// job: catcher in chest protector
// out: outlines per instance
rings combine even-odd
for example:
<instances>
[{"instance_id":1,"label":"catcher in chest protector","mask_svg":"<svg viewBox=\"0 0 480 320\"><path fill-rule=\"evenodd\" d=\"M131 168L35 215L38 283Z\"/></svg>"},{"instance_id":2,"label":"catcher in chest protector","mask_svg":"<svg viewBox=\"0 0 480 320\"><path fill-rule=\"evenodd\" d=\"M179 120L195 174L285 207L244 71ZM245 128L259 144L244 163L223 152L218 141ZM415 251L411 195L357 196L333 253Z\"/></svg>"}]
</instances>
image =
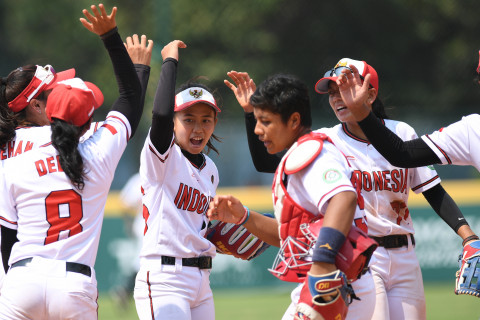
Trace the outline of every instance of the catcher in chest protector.
<instances>
[{"instance_id":1,"label":"catcher in chest protector","mask_svg":"<svg viewBox=\"0 0 480 320\"><path fill-rule=\"evenodd\" d=\"M252 105L256 120L255 132L271 154L288 150L279 165L273 181L273 202L276 220L244 207L238 199L230 195L217 195L210 204L207 214L209 219L243 226L262 241L280 248L271 270L272 274L283 281L298 282L299 286L292 292L292 302L282 319L371 319L375 300L374 285L370 274L367 270L370 257L377 246L376 242L367 236L366 222L362 206L362 198L350 181L351 170L346 159L336 148L326 135L311 133L311 115L307 88L299 79L291 75L278 74L270 77L261 84L247 101ZM242 88L231 88L238 97Z\"/></svg>"}]
</instances>

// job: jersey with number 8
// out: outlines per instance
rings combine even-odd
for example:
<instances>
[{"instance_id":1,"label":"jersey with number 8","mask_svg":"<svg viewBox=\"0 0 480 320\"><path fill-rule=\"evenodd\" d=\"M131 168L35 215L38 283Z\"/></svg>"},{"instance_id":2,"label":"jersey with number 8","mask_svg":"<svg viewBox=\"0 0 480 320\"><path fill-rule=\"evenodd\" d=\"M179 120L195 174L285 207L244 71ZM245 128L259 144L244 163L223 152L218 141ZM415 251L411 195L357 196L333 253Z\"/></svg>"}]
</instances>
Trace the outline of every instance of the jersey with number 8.
<instances>
[{"instance_id":1,"label":"jersey with number 8","mask_svg":"<svg viewBox=\"0 0 480 320\"><path fill-rule=\"evenodd\" d=\"M10 265L15 262L28 257L37 256L80 263L93 267L95 263L103 217L104 207L115 170L131 133L130 124L121 113L111 111L102 127L78 147L88 173L83 190L74 189L60 166L56 149L51 145L44 146L13 158L2 161L3 172L0 182L0 224L11 229L17 229L17 225L22 225L17 231L17 236L20 241L14 244L9 262ZM21 224L21 220L28 220L29 224Z\"/></svg>"}]
</instances>

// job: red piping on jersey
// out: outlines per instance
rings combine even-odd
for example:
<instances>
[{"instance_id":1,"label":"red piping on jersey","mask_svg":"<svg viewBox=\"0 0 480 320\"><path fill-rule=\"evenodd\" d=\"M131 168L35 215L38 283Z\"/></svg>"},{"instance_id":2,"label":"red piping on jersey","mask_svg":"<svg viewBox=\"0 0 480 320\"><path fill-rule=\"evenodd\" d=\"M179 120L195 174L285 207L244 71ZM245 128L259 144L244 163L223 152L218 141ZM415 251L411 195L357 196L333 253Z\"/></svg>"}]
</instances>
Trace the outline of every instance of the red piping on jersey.
<instances>
[{"instance_id":1,"label":"red piping on jersey","mask_svg":"<svg viewBox=\"0 0 480 320\"><path fill-rule=\"evenodd\" d=\"M452 162L450 158L448 156L446 152L442 149L432 140L428 134L426 136L436 147L443 155L446 159L448 164L452 164Z\"/></svg>"},{"instance_id":2,"label":"red piping on jersey","mask_svg":"<svg viewBox=\"0 0 480 320\"><path fill-rule=\"evenodd\" d=\"M199 154L203 157L203 161L200 167L199 167L194 163L187 158L192 165L193 166L199 170L202 170L206 165L206 161L205 157L203 153L201 153Z\"/></svg>"},{"instance_id":3,"label":"red piping on jersey","mask_svg":"<svg viewBox=\"0 0 480 320\"><path fill-rule=\"evenodd\" d=\"M439 177L437 174L436 176L425 182L413 188L411 188L413 192L414 191L415 191L421 188L435 180L439 178Z\"/></svg>"},{"instance_id":4,"label":"red piping on jersey","mask_svg":"<svg viewBox=\"0 0 480 320\"><path fill-rule=\"evenodd\" d=\"M0 217L0 219L5 221L11 224L16 225L17 225L17 222L9 221L10 220L3 218L5 217Z\"/></svg>"},{"instance_id":5,"label":"red piping on jersey","mask_svg":"<svg viewBox=\"0 0 480 320\"><path fill-rule=\"evenodd\" d=\"M354 186L352 185L341 185L339 186L338 186L327 193L323 196L321 198L317 204L317 206L318 208L323 199L331 193L338 189L339 188L347 187L351 188Z\"/></svg>"},{"instance_id":6,"label":"red piping on jersey","mask_svg":"<svg viewBox=\"0 0 480 320\"><path fill-rule=\"evenodd\" d=\"M149 295L150 305L151 310L152 320L155 320L154 310L153 306L153 302L151 292L151 285L149 279L149 277L150 271L147 271L147 282Z\"/></svg>"},{"instance_id":7,"label":"red piping on jersey","mask_svg":"<svg viewBox=\"0 0 480 320\"><path fill-rule=\"evenodd\" d=\"M105 119L114 118L118 120L124 125L127 130L125 131L127 131L126 136L127 134L126 138L127 143L128 142L130 138L129 132L128 131L128 127L124 121L120 118L116 116L110 115L112 116L109 116Z\"/></svg>"},{"instance_id":8,"label":"red piping on jersey","mask_svg":"<svg viewBox=\"0 0 480 320\"><path fill-rule=\"evenodd\" d=\"M51 141L47 143L40 146L39 147L39 148L46 147L47 147L53 144L52 143Z\"/></svg>"},{"instance_id":9,"label":"red piping on jersey","mask_svg":"<svg viewBox=\"0 0 480 320\"><path fill-rule=\"evenodd\" d=\"M353 139L363 143L371 144L368 140L362 139L356 136L348 130L348 128L346 124L342 122L342 124L341 122L342 128L346 135ZM383 119L379 119L382 121L383 125L385 125L385 120Z\"/></svg>"},{"instance_id":10,"label":"red piping on jersey","mask_svg":"<svg viewBox=\"0 0 480 320\"><path fill-rule=\"evenodd\" d=\"M169 155L169 154L168 152L164 159L163 159L159 156L161 155L158 155L155 149L150 145L149 144L149 148L152 153L163 163L165 162Z\"/></svg>"}]
</instances>

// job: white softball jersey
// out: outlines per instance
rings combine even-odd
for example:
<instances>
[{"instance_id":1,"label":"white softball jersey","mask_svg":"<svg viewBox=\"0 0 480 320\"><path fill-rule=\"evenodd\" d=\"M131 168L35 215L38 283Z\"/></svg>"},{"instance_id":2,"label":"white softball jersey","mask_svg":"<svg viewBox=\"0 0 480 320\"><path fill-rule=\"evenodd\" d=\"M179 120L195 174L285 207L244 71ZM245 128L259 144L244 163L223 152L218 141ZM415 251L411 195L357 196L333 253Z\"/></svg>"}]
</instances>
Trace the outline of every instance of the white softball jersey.
<instances>
[{"instance_id":1,"label":"white softball jersey","mask_svg":"<svg viewBox=\"0 0 480 320\"><path fill-rule=\"evenodd\" d=\"M25 127L17 128L15 138L5 144L0 150L0 160L3 160L17 156L23 153L47 144L51 142L51 133L50 126L42 126L38 127Z\"/></svg>"},{"instance_id":2,"label":"white softball jersey","mask_svg":"<svg viewBox=\"0 0 480 320\"><path fill-rule=\"evenodd\" d=\"M316 215L324 215L327 208L329 200L335 195L341 192L357 192L353 186L350 179L352 171L344 155L334 145L327 141L324 141L323 148L319 156L314 160L305 168L289 176L287 187L287 191L294 201L301 205L303 208ZM352 283L354 289L356 294L361 300L354 300L349 307L349 311L347 317L348 320L363 320L370 319L374 309L375 293L373 280L370 273L366 273L362 278ZM291 294L292 302L283 316L282 320L292 320L300 295L301 289L304 284L302 283L293 290ZM358 205L354 217L353 225L354 225L366 231L365 213ZM282 160L280 167L289 153L287 153ZM276 172L275 180L279 179ZM279 195L274 194L274 198Z\"/></svg>"},{"instance_id":3,"label":"white softball jersey","mask_svg":"<svg viewBox=\"0 0 480 320\"><path fill-rule=\"evenodd\" d=\"M480 114L472 114L464 117L460 120L436 131L431 134L424 135L422 138L435 153L443 164L464 165L471 165L480 171L480 150L477 148L480 143Z\"/></svg>"},{"instance_id":4,"label":"white softball jersey","mask_svg":"<svg viewBox=\"0 0 480 320\"><path fill-rule=\"evenodd\" d=\"M353 175L361 185L361 189L365 202L365 210L367 217L369 236L381 236L414 233L414 229L408 206L408 200L410 189L418 194L427 190L441 182L433 166L410 169L401 168L393 166L367 141L359 138L350 133L345 124L339 124L331 128L323 128L316 131L327 134L346 157L353 169ZM417 137L414 129L407 124L402 122L385 119L384 121L386 126L404 140L410 140Z\"/></svg>"},{"instance_id":5,"label":"white softball jersey","mask_svg":"<svg viewBox=\"0 0 480 320\"><path fill-rule=\"evenodd\" d=\"M140 265L145 267L160 266L161 255L182 258L186 258L202 256L215 256L216 249L212 243L204 238L208 221L205 214L211 200L214 196L219 182L218 169L208 156L202 154L204 161L202 166L198 167L189 161L183 154L179 146L172 142L169 148L164 154L160 154L151 142L149 133L141 153L140 166L141 183L144 192L143 201L143 214L146 224L146 229L140 256Z\"/></svg>"},{"instance_id":6,"label":"white softball jersey","mask_svg":"<svg viewBox=\"0 0 480 320\"><path fill-rule=\"evenodd\" d=\"M131 134L129 121L119 112L111 111L102 126L86 140L79 144L78 149L83 158L87 174L83 191L75 189L59 164L58 153L51 143L13 158L2 161L3 171L0 181L0 225L17 230L18 241L13 246L9 264L29 257L36 256L79 263L94 267L103 219L104 208L115 170Z\"/></svg>"}]
</instances>

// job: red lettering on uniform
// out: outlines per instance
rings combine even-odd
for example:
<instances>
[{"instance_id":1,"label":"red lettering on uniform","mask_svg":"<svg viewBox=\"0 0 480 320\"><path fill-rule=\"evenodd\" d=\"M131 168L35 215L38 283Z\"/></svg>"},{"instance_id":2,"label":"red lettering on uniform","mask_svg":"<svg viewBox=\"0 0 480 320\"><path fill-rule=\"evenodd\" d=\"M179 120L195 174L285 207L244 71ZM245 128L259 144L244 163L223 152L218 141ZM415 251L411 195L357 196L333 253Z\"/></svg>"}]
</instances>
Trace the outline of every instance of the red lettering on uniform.
<instances>
[{"instance_id":1,"label":"red lettering on uniform","mask_svg":"<svg viewBox=\"0 0 480 320\"><path fill-rule=\"evenodd\" d=\"M194 189L190 200L190 204L187 209L187 211L191 211L192 212L196 211L197 207L199 203L199 198L200 192L196 189Z\"/></svg>"},{"instance_id":2,"label":"red lettering on uniform","mask_svg":"<svg viewBox=\"0 0 480 320\"><path fill-rule=\"evenodd\" d=\"M107 124L103 124L102 127L104 127L110 131L113 135L117 134L117 130L111 125Z\"/></svg>"},{"instance_id":3,"label":"red lettering on uniform","mask_svg":"<svg viewBox=\"0 0 480 320\"><path fill-rule=\"evenodd\" d=\"M373 172L373 175L375 187L375 191L378 191L383 189L383 178L381 174L378 173L380 172Z\"/></svg>"},{"instance_id":4,"label":"red lettering on uniform","mask_svg":"<svg viewBox=\"0 0 480 320\"><path fill-rule=\"evenodd\" d=\"M205 195L201 194L201 199L200 197L199 205L197 207L197 211L195 211L199 214L203 214L206 210L207 198Z\"/></svg>"},{"instance_id":5,"label":"red lettering on uniform","mask_svg":"<svg viewBox=\"0 0 480 320\"><path fill-rule=\"evenodd\" d=\"M175 196L174 202L177 207L178 207L178 203L180 196L181 196L184 184L182 183L180 183L180 185L177 191L176 198ZM143 193L143 189L142 187L142 191Z\"/></svg>"},{"instance_id":6,"label":"red lettering on uniform","mask_svg":"<svg viewBox=\"0 0 480 320\"><path fill-rule=\"evenodd\" d=\"M362 185L361 172L357 170L354 170L352 174L351 181L353 186L355 186L357 190L361 190L362 189Z\"/></svg>"},{"instance_id":7,"label":"red lettering on uniform","mask_svg":"<svg viewBox=\"0 0 480 320\"><path fill-rule=\"evenodd\" d=\"M58 171L55 168L54 157L48 157L46 160L49 174L50 173Z\"/></svg>"},{"instance_id":8,"label":"red lettering on uniform","mask_svg":"<svg viewBox=\"0 0 480 320\"><path fill-rule=\"evenodd\" d=\"M18 143L17 148L14 154L14 156L16 156L22 153L22 142L24 141L20 140Z\"/></svg>"},{"instance_id":9,"label":"red lettering on uniform","mask_svg":"<svg viewBox=\"0 0 480 320\"><path fill-rule=\"evenodd\" d=\"M35 164L36 168L39 175L40 176L42 176L48 173L44 162L42 161L44 160L39 160L35 162Z\"/></svg>"},{"instance_id":10,"label":"red lettering on uniform","mask_svg":"<svg viewBox=\"0 0 480 320\"><path fill-rule=\"evenodd\" d=\"M387 177L390 176L390 171L388 170L384 170L386 171L382 171L382 175L384 180L384 190L391 191L391 189L389 185L390 181L391 180Z\"/></svg>"},{"instance_id":11,"label":"red lettering on uniform","mask_svg":"<svg viewBox=\"0 0 480 320\"><path fill-rule=\"evenodd\" d=\"M27 141L26 144L24 151L25 152L31 150L33 147L33 142Z\"/></svg>"},{"instance_id":12,"label":"red lettering on uniform","mask_svg":"<svg viewBox=\"0 0 480 320\"><path fill-rule=\"evenodd\" d=\"M402 188L400 192L405 193L406 195L407 191L407 187L408 175L408 170L409 170L408 168L403 170L404 171L404 175L402 177Z\"/></svg>"},{"instance_id":13,"label":"red lettering on uniform","mask_svg":"<svg viewBox=\"0 0 480 320\"><path fill-rule=\"evenodd\" d=\"M81 232L83 228L80 222L83 216L82 199L80 195L73 190L61 190L59 191L53 191L45 198L46 218L50 226L47 232L44 243L46 245L60 240L60 232L68 232L68 238ZM68 209L68 216L61 216L60 205L65 205Z\"/></svg>"},{"instance_id":14,"label":"red lettering on uniform","mask_svg":"<svg viewBox=\"0 0 480 320\"><path fill-rule=\"evenodd\" d=\"M7 158L5 150L6 146L5 144L0 150L0 158L1 160L5 160Z\"/></svg>"},{"instance_id":15,"label":"red lettering on uniform","mask_svg":"<svg viewBox=\"0 0 480 320\"><path fill-rule=\"evenodd\" d=\"M393 169L391 173L391 177L392 181L391 186L393 192L398 192L400 189L400 184L398 180L399 176L401 179L401 172L397 169Z\"/></svg>"},{"instance_id":16,"label":"red lettering on uniform","mask_svg":"<svg viewBox=\"0 0 480 320\"><path fill-rule=\"evenodd\" d=\"M363 182L362 180L363 185L363 189L366 191L371 191L372 189L372 183L371 176L369 172L363 172Z\"/></svg>"},{"instance_id":17,"label":"red lettering on uniform","mask_svg":"<svg viewBox=\"0 0 480 320\"><path fill-rule=\"evenodd\" d=\"M185 210L188 206L192 191L192 188L184 184L182 194L180 198L178 203L176 203L177 207L177 208Z\"/></svg>"},{"instance_id":18,"label":"red lettering on uniform","mask_svg":"<svg viewBox=\"0 0 480 320\"><path fill-rule=\"evenodd\" d=\"M7 157L9 158L13 156L13 153L15 141L9 141L7 144Z\"/></svg>"}]
</instances>

